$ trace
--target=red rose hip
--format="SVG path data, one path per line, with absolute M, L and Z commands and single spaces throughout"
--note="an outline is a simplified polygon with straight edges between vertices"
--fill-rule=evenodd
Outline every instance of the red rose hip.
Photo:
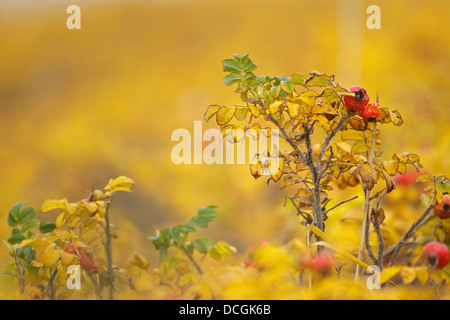
M 450 218 L 450 196 L 446 195 L 444 195 L 441 202 L 437 205 L 434 208 L 435 213 L 442 219 L 445 219 Z
M 445 244 L 435 241 L 431 241 L 425 245 L 423 250 L 422 257 L 426 259 L 429 264 L 437 269 L 441 269 L 445 267 L 450 261 L 450 253 L 448 248 Z
M 348 109 L 355 111 L 362 111 L 367 105 L 369 101 L 369 96 L 367 92 L 363 87 L 359 86 L 354 86 L 350 88 L 350 91 L 354 93 L 356 95 L 352 96 L 344 96 L 343 99 L 345 104 Z

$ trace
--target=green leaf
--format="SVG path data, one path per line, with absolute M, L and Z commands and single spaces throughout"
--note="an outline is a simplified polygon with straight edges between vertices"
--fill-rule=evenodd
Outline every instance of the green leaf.
M 12 245 L 21 243 L 24 239 L 25 241 L 25 236 L 21 234 L 20 230 L 18 228 L 14 228 L 12 231 L 12 235 L 11 236 L 8 240 L 9 243 L 12 244 Z
M 225 72 L 239 73 L 243 71 L 242 66 L 237 63 L 234 59 L 226 59 L 222 61 L 223 69 L 224 73 Z
M 35 213 L 36 213 L 34 208 L 30 207 L 26 207 L 20 211 L 18 216 L 17 219 L 17 223 L 20 224 L 21 224 L 29 220 L 34 217 Z
M 256 66 L 251 59 L 248 58 L 248 54 L 240 55 L 234 54 L 235 59 L 226 59 L 222 61 L 223 69 L 224 72 L 238 72 L 236 73 L 253 72 L 256 68 Z
M 23 252 L 26 257 L 31 260 L 34 260 L 35 258 L 35 254 L 34 250 L 33 250 L 31 245 L 26 245 L 28 246 L 23 247 Z
M 295 84 L 296 84 L 304 86 L 307 79 L 307 76 L 295 73 L 291 75 L 292 82 Z
M 56 224 L 52 222 L 46 221 L 42 221 L 39 226 L 39 232 L 42 233 L 47 233 L 51 232 L 56 228 Z
M 180 232 L 178 228 L 179 227 L 175 227 L 171 229 L 170 228 L 169 233 L 172 239 L 176 242 L 178 242 L 180 239 Z
M 229 86 L 237 82 L 239 82 L 243 80 L 243 78 L 242 74 L 238 73 L 231 73 L 229 74 L 223 78 L 223 81 L 225 85 Z
M 36 227 L 39 225 L 39 221 L 37 220 L 30 220 L 23 224 L 21 228 L 21 232 L 24 233 L 27 231 Z
M 280 83 L 282 90 L 289 94 L 294 92 L 294 84 L 292 82 L 288 81 L 281 81 Z
M 166 245 L 164 245 L 159 248 L 160 255 L 163 261 L 164 260 L 165 260 L 167 256 L 167 252 L 168 246 Z
M 20 210 L 22 207 L 22 206 L 26 204 L 26 202 L 20 202 L 16 204 L 10 209 L 8 216 L 8 225 L 12 226 L 13 227 L 17 225 L 17 220 Z
M 206 254 L 207 252 L 207 246 L 203 239 L 196 239 L 192 241 L 192 244 L 196 250 L 203 254 Z

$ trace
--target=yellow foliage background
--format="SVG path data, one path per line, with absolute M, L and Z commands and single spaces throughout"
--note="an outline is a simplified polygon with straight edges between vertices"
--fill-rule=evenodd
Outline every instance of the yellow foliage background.
M 11 230 L 6 223 L 8 211 L 16 202 L 23 201 L 38 209 L 45 200 L 65 197 L 74 202 L 85 197 L 92 188 L 103 187 L 110 177 L 126 175 L 136 180 L 134 193 L 118 196 L 112 207 L 112 220 L 119 228 L 114 245 L 114 260 L 123 266 L 136 251 L 149 256 L 152 268 L 157 265 L 154 248 L 146 237 L 161 229 L 186 221 L 201 206 L 213 204 L 218 206 L 219 216 L 204 233 L 217 240 L 222 239 L 238 248 L 237 261 L 261 238 L 284 241 L 297 231 L 297 220 L 293 206 L 283 206 L 285 192 L 276 185 L 253 179 L 247 165 L 174 165 L 171 161 L 171 133 L 179 127 L 193 131 L 194 120 L 201 121 L 208 104 L 234 104 L 240 98 L 221 82 L 223 75 L 221 61 L 235 53 L 248 53 L 258 67 L 257 74 L 274 75 L 307 74 L 311 69 L 334 75 L 343 86 L 363 85 L 374 100 L 377 91 L 381 92 L 381 104 L 398 109 L 406 121 L 402 127 L 384 126 L 382 134 L 386 160 L 395 152 L 409 151 L 419 154 L 427 171 L 449 175 L 450 162 L 448 142 L 450 138 L 448 109 L 450 100 L 450 41 L 449 2 L 442 0 L 424 1 L 376 1 L 381 10 L 381 30 L 369 30 L 366 25 L 368 1 L 300 1 L 296 0 L 260 1 L 76 1 L 81 9 L 81 30 L 67 30 L 66 25 L 68 3 L 59 1 L 38 2 L 5 0 L 0 3 L 0 145 L 0 238 L 7 239 Z M 342 226 L 328 231 L 345 245 L 347 239 L 354 249 L 358 237 L 344 232 L 346 222 L 339 219 L 363 202 L 358 200 L 340 208 L 328 223 Z M 12 262 L 5 249 L 0 248 L 0 266 Z M 333 193 L 333 199 L 341 199 L 360 190 Z M 408 216 L 407 207 L 394 207 L 393 212 Z M 203 131 L 215 125 L 203 123 Z M 413 215 L 403 222 L 410 225 Z

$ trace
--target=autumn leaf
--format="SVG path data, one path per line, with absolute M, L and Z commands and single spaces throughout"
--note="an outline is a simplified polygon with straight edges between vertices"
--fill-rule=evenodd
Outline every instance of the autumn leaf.
M 124 191 L 131 192 L 134 186 L 134 180 L 125 176 L 118 176 L 120 177 L 114 179 L 110 179 L 107 185 L 104 189 L 106 191 L 114 192 L 119 191 Z
M 359 172 L 361 179 L 362 184 L 370 190 L 372 190 L 377 180 L 377 173 L 375 169 L 374 169 L 369 165 L 363 165 L 359 166 Z

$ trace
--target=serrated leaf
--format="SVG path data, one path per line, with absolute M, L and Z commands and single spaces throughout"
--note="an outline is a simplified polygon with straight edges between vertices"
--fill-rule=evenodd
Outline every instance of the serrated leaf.
M 235 113 L 235 107 L 233 106 L 221 106 L 216 115 L 216 121 L 219 126 L 222 126 L 228 123 L 233 117 Z

